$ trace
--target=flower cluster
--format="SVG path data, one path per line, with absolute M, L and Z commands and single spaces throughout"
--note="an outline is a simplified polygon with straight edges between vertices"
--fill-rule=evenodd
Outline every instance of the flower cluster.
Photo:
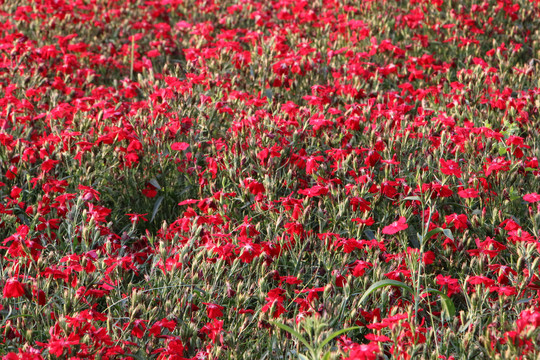
M 540 2 L 536 0 L 409 0 L 405 1 L 285 0 L 91 0 L 0 0 L 0 356 L 4 359 L 272 359 L 309 355 L 310 347 L 322 343 L 330 359 L 459 359 L 463 358 L 532 359 L 540 357 L 540 187 L 539 146 Z M 309 337 L 305 319 L 321 319 L 313 345 L 275 327 L 278 321 Z M 339 334 L 323 343 L 325 332 Z

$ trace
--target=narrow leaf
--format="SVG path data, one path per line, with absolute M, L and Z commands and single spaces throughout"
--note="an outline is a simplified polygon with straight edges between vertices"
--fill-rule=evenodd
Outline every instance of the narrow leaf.
M 272 321 L 269 322 L 271 323 L 283 330 L 288 332 L 293 335 L 301 342 L 307 347 L 310 352 L 313 352 L 313 348 L 309 345 L 308 341 L 297 331 L 290 327 L 284 324 L 279 323 Z
M 369 240 L 376 240 L 375 235 L 373 231 L 369 229 L 366 229 L 364 232 L 366 236 L 368 239 Z
M 442 292 L 438 290 L 431 288 L 429 288 L 424 291 L 424 293 L 434 293 L 440 295 L 441 299 L 441 303 L 443 308 L 448 314 L 450 318 L 454 317 L 456 312 L 454 303 L 453 302 L 449 296 Z
M 530 298 L 522 299 L 521 299 L 517 301 L 516 300 L 516 304 L 520 304 L 529 302 L 533 299 L 531 296 Z
M 438 233 L 442 232 L 443 230 L 443 229 L 439 227 L 439 228 L 434 229 L 430 231 L 425 235 L 424 240 L 424 241 L 431 238 L 433 236 Z
M 444 235 L 452 240 L 454 240 L 454 238 L 451 230 L 449 229 L 443 229 L 443 231 Z
M 153 178 L 148 182 L 153 186 L 158 190 L 161 190 L 161 187 L 158 182 L 156 178 Z
M 413 236 L 409 236 L 409 240 L 414 249 L 419 249 L 420 247 L 420 242 L 422 239 L 421 235 L 417 233 L 416 236 L 417 234 L 416 238 Z
M 379 288 L 387 286 L 395 286 L 403 288 L 411 293 L 411 294 L 414 293 L 412 288 L 404 283 L 399 281 L 387 279 L 376 282 L 370 286 L 361 298 L 360 300 L 360 304 L 362 304 L 368 297 L 371 293 Z
M 400 200 L 403 201 L 420 201 L 421 203 L 422 199 L 418 196 L 408 196 Z
M 429 239 L 434 235 L 438 233 L 444 233 L 444 235 L 452 240 L 454 240 L 453 234 L 452 233 L 450 229 L 444 229 L 439 227 L 430 231 L 425 235 L 424 240 L 425 241 Z
M 343 329 L 340 330 L 333 333 L 327 338 L 319 345 L 318 350 L 322 350 L 323 347 L 327 344 L 333 339 L 338 336 L 344 333 L 352 330 L 359 329 L 358 325 L 354 327 L 351 327 Z
M 152 222 L 154 219 L 157 213 L 158 212 L 162 202 L 164 200 L 164 196 L 163 195 L 157 198 L 153 208 L 151 219 L 150 221 Z

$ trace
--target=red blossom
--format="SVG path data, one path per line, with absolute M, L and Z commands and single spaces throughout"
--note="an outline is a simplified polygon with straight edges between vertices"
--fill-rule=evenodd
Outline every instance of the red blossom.
M 304 195 L 310 197 L 315 197 L 325 195 L 330 191 L 327 187 L 319 185 L 315 185 L 315 186 L 306 189 L 302 189 L 298 191 L 299 194 Z
M 171 145 L 171 149 L 174 150 L 178 151 L 182 151 L 186 150 L 189 146 L 189 144 L 184 142 L 176 142 Z
M 371 343 L 358 345 L 353 346 L 347 357 L 343 360 L 376 360 L 380 351 L 379 345 L 375 342 L 369 342 Z
M 211 319 L 215 319 L 223 316 L 223 311 L 221 311 L 225 308 L 217 304 L 211 303 L 206 303 L 202 303 L 207 306 L 207 316 Z
M 200 332 L 205 334 L 211 339 L 214 344 L 219 334 L 220 338 L 220 343 L 223 343 L 223 324 L 224 322 L 213 318 L 212 322 L 210 322 L 204 325 L 200 330 Z
M 157 195 L 157 191 L 155 187 L 150 184 L 147 184 L 145 189 L 142 190 L 142 194 L 147 197 L 149 198 L 153 198 Z
M 531 193 L 524 195 L 523 198 L 526 201 L 532 203 L 540 201 L 540 194 L 536 193 Z
M 3 292 L 3 297 L 6 298 L 17 298 L 23 296 L 25 293 L 24 289 L 23 284 L 19 282 L 16 278 L 10 278 L 8 279 L 7 279 L 4 285 Z
M 357 260 L 352 271 L 353 276 L 356 277 L 360 277 L 364 275 L 365 274 L 365 270 L 370 268 L 373 267 L 373 264 L 369 262 L 366 262 L 361 260 Z
M 458 191 L 458 195 L 462 198 L 468 199 L 469 198 L 478 198 L 479 196 L 479 194 L 477 190 L 472 188 L 467 188 L 469 189 L 465 189 Z
M 406 222 L 406 218 L 402 216 L 396 221 L 391 224 L 384 227 L 382 231 L 383 234 L 391 235 L 408 228 L 408 226 Z
M 136 214 L 130 213 L 132 214 L 125 214 L 125 215 L 130 217 L 130 220 L 133 225 L 141 220 L 142 220 L 146 222 L 148 221 L 145 216 L 148 213 L 142 214 Z
M 446 175 L 452 176 L 452 175 L 457 177 L 460 178 L 462 174 L 461 170 L 459 166 L 455 161 L 449 160 L 440 159 L 440 168 L 442 173 Z

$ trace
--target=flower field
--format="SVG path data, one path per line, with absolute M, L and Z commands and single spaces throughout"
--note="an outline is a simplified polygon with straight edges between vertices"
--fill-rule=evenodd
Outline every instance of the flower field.
M 0 345 L 2 360 L 29 359 L 300 359 L 304 360 L 463 359 L 539 359 L 540 351 L 540 1 L 536 0 L 310 0 L 0 0 Z

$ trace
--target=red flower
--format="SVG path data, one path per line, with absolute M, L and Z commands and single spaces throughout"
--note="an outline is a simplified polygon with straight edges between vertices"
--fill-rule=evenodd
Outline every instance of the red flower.
M 202 303 L 207 306 L 207 316 L 211 319 L 216 319 L 223 316 L 223 312 L 221 311 L 225 308 L 221 306 L 213 303 Z
M 38 289 L 34 289 L 33 291 L 35 299 L 38 304 L 43 306 L 44 305 L 46 304 L 46 296 L 43 290 Z
M 459 178 L 460 176 L 461 178 L 461 170 L 459 166 L 455 161 L 449 160 L 447 161 L 443 159 L 440 159 L 440 168 L 442 173 L 446 175 L 454 175 Z
M 5 175 L 7 179 L 11 180 L 15 179 L 16 176 L 18 172 L 18 168 L 16 166 L 12 165 L 12 167 L 11 165 Z
M 348 356 L 345 360 L 375 360 L 378 356 L 380 350 L 378 344 L 375 342 L 371 342 L 368 344 L 364 344 L 358 345 L 353 347 Z
M 342 288 L 344 287 L 346 283 L 346 279 L 339 271 L 335 270 L 333 272 L 332 270 L 332 275 L 335 276 L 335 285 L 340 288 Z
M 148 221 L 144 216 L 148 214 L 147 213 L 143 214 L 129 213 L 130 214 L 125 214 L 125 215 L 130 217 L 130 220 L 132 224 L 139 222 L 139 220 Z
M 150 58 L 154 58 L 159 56 L 160 54 L 158 50 L 154 49 L 153 49 L 149 51 L 145 54 Z
M 368 153 L 368 154 L 364 161 L 365 165 L 369 167 L 374 167 L 381 159 L 381 157 L 379 153 L 375 151 L 371 150 Z
M 180 339 L 172 339 L 167 343 L 167 347 L 165 352 L 164 355 L 168 355 L 173 357 L 170 358 L 177 358 L 179 357 L 177 356 L 182 356 L 185 349 Z
M 142 190 L 143 195 L 149 198 L 153 198 L 157 195 L 157 191 L 155 187 L 153 185 L 149 184 L 147 184 L 145 189 Z
M 479 195 L 478 191 L 472 188 L 467 188 L 469 189 L 465 189 L 458 191 L 458 195 L 462 198 L 466 198 L 464 199 L 471 198 L 475 198 L 479 197 Z
M 64 349 L 68 349 L 68 353 L 71 353 L 71 346 L 79 344 L 79 335 L 73 333 L 66 338 L 58 338 L 54 337 L 50 339 L 47 345 L 50 353 L 58 357 L 62 356 Z
M 363 212 L 367 212 L 371 210 L 370 204 L 372 204 L 370 202 L 360 197 L 352 197 L 350 200 L 351 208 L 352 206 L 353 211 L 357 211 L 358 209 Z
M 373 264 L 372 263 L 360 260 L 355 261 L 355 265 L 352 271 L 353 276 L 355 277 L 359 277 L 364 275 L 365 274 L 365 270 L 371 267 L 373 267 Z
M 219 334 L 220 336 L 220 342 L 223 343 L 223 336 L 222 332 L 223 328 L 223 321 L 220 321 L 216 319 L 213 320 L 213 321 L 206 324 L 201 328 L 200 332 L 208 335 L 208 336 L 212 341 L 214 344 L 216 341 L 216 339 Z
M 458 279 L 451 278 L 450 276 L 444 276 L 440 274 L 436 276 L 436 283 L 441 286 L 441 291 L 443 286 L 447 286 L 447 294 L 448 296 L 452 296 L 453 294 L 460 293 L 461 291 L 461 287 L 460 287 Z
M 55 166 L 61 161 L 57 160 L 48 159 L 43 162 L 41 166 L 43 172 L 46 173 L 47 173 L 55 167 Z
M 249 263 L 256 257 L 260 255 L 262 251 L 260 245 L 252 242 L 249 238 L 248 240 L 240 240 L 239 249 L 236 251 L 240 253 L 239 258 L 245 263 Z
M 370 217 L 364 220 L 360 218 L 355 218 L 351 219 L 352 222 L 356 222 L 359 224 L 363 224 L 367 226 L 371 226 L 371 225 L 375 224 L 374 218 Z
M 251 63 L 251 53 L 248 51 L 243 51 L 238 53 L 234 55 L 233 61 L 235 68 L 240 69 L 243 67 L 245 67 Z
M 387 226 L 383 228 L 382 233 L 385 234 L 391 235 L 396 233 L 402 230 L 404 230 L 408 228 L 405 217 L 400 217 L 399 220 L 398 220 Z
M 371 341 L 378 342 L 387 342 L 392 340 L 388 337 L 384 335 L 368 334 L 364 337 L 367 339 Z
M 324 157 L 322 156 L 310 156 L 306 162 L 306 172 L 308 175 L 316 172 L 319 166 L 320 165 L 316 162 L 319 161 L 324 161 Z
M 491 279 L 484 276 L 471 276 L 468 281 L 469 284 L 475 285 L 482 284 L 489 287 L 490 286 L 494 285 L 495 281 Z
M 172 150 L 181 151 L 186 150 L 189 146 L 189 144 L 184 142 L 176 142 L 172 144 L 171 147 Z
M 272 309 L 274 310 L 272 315 L 274 319 L 278 317 L 283 313 L 287 312 L 283 305 L 283 301 L 286 299 L 281 295 L 286 291 L 280 288 L 274 288 L 268 292 L 268 296 L 266 298 L 267 303 L 261 309 L 263 313 L 267 312 Z
M 251 194 L 255 195 L 264 194 L 266 190 L 263 184 L 262 184 L 255 180 L 251 178 L 248 178 L 244 180 L 244 186 L 249 190 Z
M 6 281 L 3 291 L 3 297 L 6 298 L 17 298 L 23 296 L 25 293 L 23 285 L 15 278 L 11 278 Z
M 534 193 L 531 193 L 527 194 L 522 198 L 526 201 L 532 203 L 540 201 L 540 194 Z
M 311 188 L 303 189 L 302 189 L 297 192 L 301 195 L 305 195 L 309 197 L 313 197 L 325 195 L 329 192 L 328 188 L 323 186 L 317 185 L 316 185 Z
M 453 227 L 456 229 L 462 229 L 464 230 L 468 228 L 468 224 L 469 224 L 467 217 L 465 214 L 459 214 L 454 213 L 445 217 L 446 224 L 451 227 Z
M 432 251 L 428 251 L 423 254 L 422 261 L 427 265 L 429 265 L 433 263 L 435 259 L 435 255 Z
M 147 328 L 146 324 L 144 322 L 148 320 L 142 320 L 138 319 L 133 322 L 134 325 L 131 332 L 131 335 L 139 339 L 143 337 L 145 332 Z
M 171 332 L 175 329 L 176 325 L 176 321 L 172 320 L 168 320 L 165 318 L 161 320 L 160 320 L 153 324 L 149 331 L 152 335 L 156 336 L 160 335 L 163 328 L 167 329 Z

